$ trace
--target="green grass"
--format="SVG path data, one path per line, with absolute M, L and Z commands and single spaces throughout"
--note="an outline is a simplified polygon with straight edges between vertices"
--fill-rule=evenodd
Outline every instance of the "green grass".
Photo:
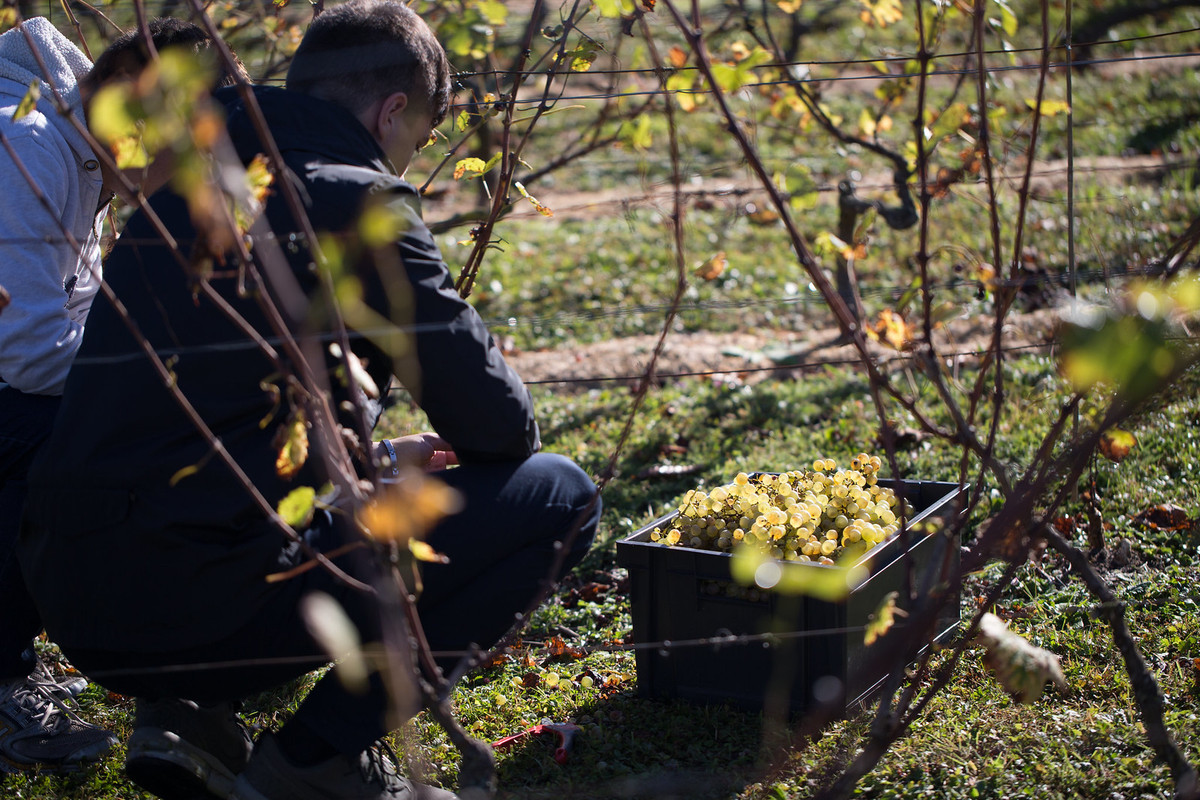
M 626 585 L 613 565 L 614 542 L 671 505 L 689 486 L 717 484 L 742 469 L 782 470 L 824 455 L 843 459 L 866 444 L 874 429 L 873 413 L 862 402 L 862 387 L 850 373 L 833 373 L 735 388 L 683 381 L 653 393 L 635 425 L 616 480 L 608 487 L 600 543 L 588 560 L 534 619 L 510 659 L 470 676 L 455 692 L 455 710 L 469 733 L 493 741 L 546 718 L 574 721 L 585 728 L 567 765 L 554 763 L 549 739 L 531 739 L 499 755 L 501 797 L 618 797 L 631 779 L 657 789 L 645 795 L 732 798 L 803 797 L 855 749 L 867 723 L 862 717 L 833 724 L 813 742 L 783 730 L 765 738 L 761 716 L 722 707 L 710 708 L 639 698 L 633 655 L 612 645 L 626 641 L 631 627 Z M 1094 602 L 1058 559 L 1023 567 L 997 609 L 1027 639 L 1060 655 L 1069 686 L 1028 707 L 1013 703 L 970 650 L 945 693 L 860 788 L 867 797 L 1052 797 L 1164 796 L 1170 783 L 1147 747 L 1107 630 L 1088 612 Z M 1158 532 L 1134 526 L 1132 517 L 1154 503 L 1174 503 L 1200 517 L 1200 491 L 1181 471 L 1200 460 L 1200 443 L 1193 432 L 1200 417 L 1200 375 L 1193 374 L 1131 427 L 1141 442 L 1125 463 L 1096 465 L 1108 540 L 1131 538 L 1136 556 L 1132 566 L 1110 575 L 1151 668 L 1163 687 L 1169 725 L 1194 761 L 1200 735 L 1198 677 L 1192 659 L 1200 655 L 1200 565 L 1195 534 Z M 613 390 L 574 395 L 538 394 L 537 401 L 553 450 L 568 453 L 593 472 L 605 462 L 630 401 L 627 392 Z M 1050 361 L 1026 358 L 1011 369 L 1031 391 L 1013 392 L 1001 437 L 1005 458 L 1026 458 L 1041 436 L 1035 425 L 1024 424 L 1054 405 L 1056 379 Z M 120 750 L 96 769 L 76 778 L 9 776 L 0 783 L 7 796 L 26 798 L 142 798 L 120 777 Z M 438 728 L 421 716 L 402 743 L 433 779 L 453 787 L 458 759 Z M 683 436 L 691 443 L 681 462 L 700 464 L 699 474 L 677 479 L 637 479 L 638 467 L 660 462 L 660 445 Z M 82 701 L 82 715 L 128 735 L 132 704 L 93 687 Z M 956 466 L 953 454 L 936 446 L 902 453 L 906 473 L 927 478 L 951 478 Z M 290 712 L 303 685 L 252 702 L 249 719 L 259 727 L 276 727 Z M 970 578 L 964 590 L 963 614 L 1000 574 L 992 567 Z M 386 418 L 389 431 L 420 428 L 421 418 L 401 405 Z M 551 658 L 543 643 L 556 635 L 587 656 Z

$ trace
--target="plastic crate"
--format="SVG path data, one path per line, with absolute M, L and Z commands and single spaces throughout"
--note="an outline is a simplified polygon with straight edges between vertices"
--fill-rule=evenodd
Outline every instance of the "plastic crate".
M 759 590 L 738 592 L 730 573 L 731 554 L 649 542 L 650 531 L 676 517 L 677 511 L 655 521 L 617 543 L 617 563 L 628 571 L 634 643 L 670 643 L 636 652 L 638 692 L 647 697 L 727 704 L 750 710 L 762 710 L 767 699 L 785 698 L 790 712 L 801 713 L 821 701 L 836 700 L 848 710 L 866 703 L 887 677 L 882 665 L 873 664 L 864 640 L 864 625 L 890 592 L 899 590 L 904 598 L 906 562 L 913 566 L 913 586 L 922 587 L 931 568 L 947 576 L 958 569 L 959 540 L 936 534 L 922 536 L 909 530 L 908 559 L 904 559 L 899 535 L 872 548 L 856 562 L 867 567 L 869 577 L 839 602 Z M 895 489 L 913 510 L 908 527 L 929 517 L 956 513 L 960 487 L 952 482 L 878 480 L 880 485 Z M 674 647 L 676 641 L 771 633 L 805 632 L 803 636 L 783 636 L 750 643 Z M 947 603 L 936 624 L 935 641 L 947 638 L 959 627 L 958 588 L 954 588 L 955 598 Z M 806 569 L 836 569 L 828 566 L 790 563 Z M 895 628 L 902 630 L 906 622 L 898 616 Z

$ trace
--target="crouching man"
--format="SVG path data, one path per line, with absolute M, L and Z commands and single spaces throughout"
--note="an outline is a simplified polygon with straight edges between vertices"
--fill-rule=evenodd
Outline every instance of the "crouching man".
M 184 270 L 143 213 L 133 215 L 105 267 L 105 277 L 138 329 L 169 364 L 173 382 L 271 508 L 297 486 L 321 486 L 330 477 L 315 454 L 286 479 L 277 468 L 278 432 L 288 427 L 297 393 L 284 377 L 287 355 L 258 295 L 274 297 L 290 330 L 325 353 L 322 370 L 333 408 L 348 431 L 368 431 L 375 421 L 358 391 L 365 382 L 386 387 L 393 373 L 400 375 L 437 432 L 366 444 L 362 450 L 385 469 L 396 460 L 414 460 L 428 468 L 458 463 L 436 474 L 462 496 L 462 510 L 439 523 L 427 540 L 449 563 L 426 565 L 417 609 L 434 651 L 457 651 L 498 641 L 558 568 L 575 565 L 589 546 L 600 513 L 596 487 L 568 458 L 543 453 L 528 391 L 498 352 L 479 316 L 457 294 L 431 235 L 420 219 L 417 191 L 400 176 L 447 110 L 450 86 L 447 58 L 425 22 L 395 0 L 351 0 L 316 17 L 297 52 L 284 89 L 257 86 L 253 91 L 306 213 L 328 250 L 336 250 L 340 277 L 362 287 L 362 302 L 346 313 L 349 344 L 371 381 L 347 381 L 332 344 L 335 317 L 320 292 L 315 256 L 281 186 L 277 186 L 254 233 L 253 271 L 227 253 L 205 278 Z M 384 634 L 378 601 L 321 567 L 268 583 L 309 558 L 275 525 L 184 410 L 139 347 L 117 307 L 102 296 L 95 301 L 52 435 L 32 469 L 19 557 L 48 630 L 74 663 L 107 688 L 138 698 L 128 766 L 132 777 L 162 797 L 307 798 L 453 797 L 402 779 L 376 745 L 394 723 L 382 679 L 375 673 L 365 694 L 350 693 L 332 672 L 318 682 L 283 728 L 249 746 L 233 711 L 241 698 L 292 680 L 323 660 L 300 614 L 303 598 L 320 591 L 338 600 L 366 643 L 381 642 Z M 208 253 L 214 246 L 191 222 L 187 199 L 164 189 L 150 203 L 184 254 Z M 330 554 L 362 540 L 348 515 L 319 509 L 303 536 L 314 548 Z M 226 95 L 229 133 L 243 163 L 266 151 L 251 112 Z M 371 548 L 350 548 L 334 562 L 359 581 L 374 583 L 378 576 Z M 383 209 L 397 234 L 381 246 L 376 225 L 369 247 L 358 234 L 362 212 Z M 404 347 L 381 346 L 387 319 L 409 332 Z

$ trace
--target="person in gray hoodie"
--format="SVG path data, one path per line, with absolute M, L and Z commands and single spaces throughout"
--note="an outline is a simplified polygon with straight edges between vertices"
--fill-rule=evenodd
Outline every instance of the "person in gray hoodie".
M 121 179 L 106 169 L 85 135 L 87 101 L 104 83 L 139 73 L 150 57 L 138 31 L 117 37 L 94 64 L 46 18 L 31 18 L 0 35 L 0 257 L 0 466 L 0 773 L 36 768 L 70 769 L 102 757 L 116 741 L 111 733 L 75 717 L 65 702 L 87 682 L 59 683 L 39 660 L 30 643 L 43 627 L 19 568 L 14 551 L 30 462 L 52 427 L 66 378 L 80 343 L 91 304 L 101 284 L 101 236 L 104 213 Z M 178 19 L 152 20 L 149 33 L 157 51 L 176 45 L 205 49 L 210 42 L 203 29 Z M 163 183 L 169 171 L 162 164 L 124 174 L 148 196 Z

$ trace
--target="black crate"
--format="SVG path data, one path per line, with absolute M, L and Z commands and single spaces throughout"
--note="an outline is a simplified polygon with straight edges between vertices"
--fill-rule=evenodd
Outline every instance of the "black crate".
M 634 643 L 671 643 L 659 648 L 637 650 L 636 659 L 639 693 L 648 697 L 726 704 L 751 710 L 763 710 L 766 698 L 786 698 L 791 712 L 800 714 L 821 700 L 837 700 L 848 710 L 867 702 L 887 677 L 881 665 L 875 665 L 865 644 L 863 627 L 890 592 L 898 590 L 904 598 L 906 563 L 913 566 L 913 586 L 922 587 L 930 570 L 952 575 L 959 563 L 959 541 L 942 535 L 920 536 L 910 530 L 906 560 L 899 535 L 876 546 L 855 562 L 867 567 L 869 577 L 841 601 L 830 602 L 808 597 L 738 589 L 730 574 L 731 554 L 649 542 L 650 531 L 673 520 L 676 512 L 658 519 L 617 543 L 617 562 L 629 572 Z M 914 511 L 909 526 L 929 517 L 955 513 L 959 486 L 951 482 L 878 480 L 899 493 Z M 674 647 L 675 642 L 773 632 L 785 635 L 747 643 Z M 952 635 L 959 625 L 957 586 L 954 599 L 947 603 L 936 624 L 935 639 L 940 641 Z M 832 570 L 836 567 L 790 562 L 789 568 Z M 898 617 L 895 628 L 902 630 L 906 622 Z M 804 632 L 803 636 L 787 636 L 788 632 Z

